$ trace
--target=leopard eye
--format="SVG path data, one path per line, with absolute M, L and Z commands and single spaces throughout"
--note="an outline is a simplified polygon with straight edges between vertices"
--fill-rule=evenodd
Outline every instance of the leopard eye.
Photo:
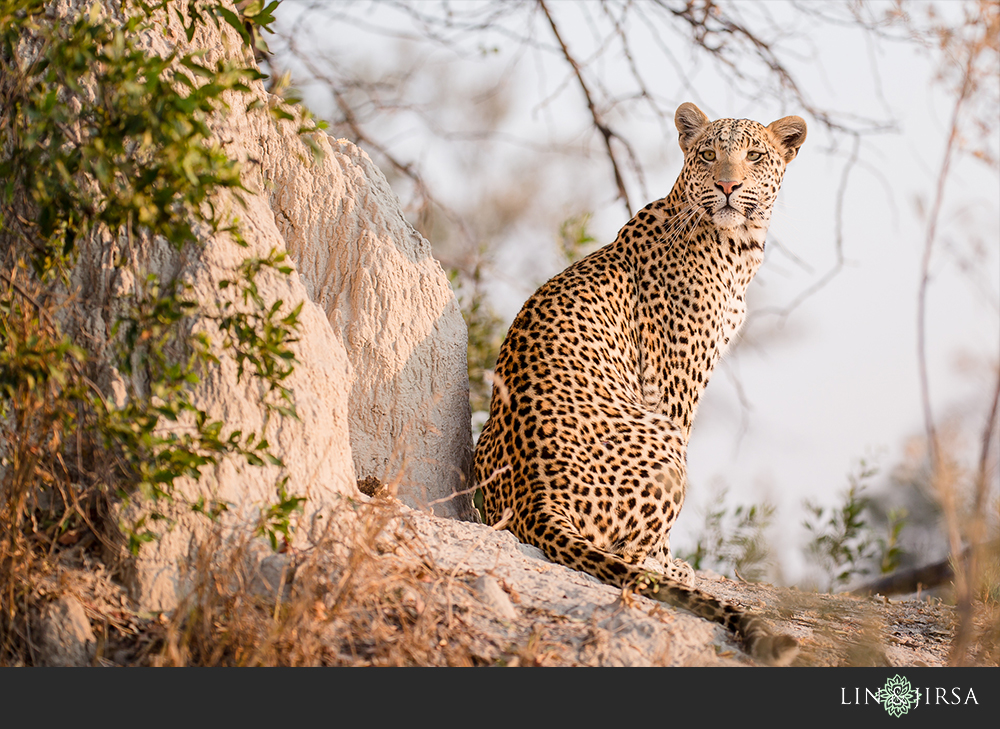
M 716 159 L 716 153 L 712 150 L 705 150 L 700 153 L 700 157 L 705 161 L 711 162 Z
M 752 151 L 747 151 L 747 159 L 752 162 L 759 161 L 764 155 L 759 151 Z

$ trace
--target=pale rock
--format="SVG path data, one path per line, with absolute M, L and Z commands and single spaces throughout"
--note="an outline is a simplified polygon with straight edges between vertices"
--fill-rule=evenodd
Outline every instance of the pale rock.
M 288 276 L 265 267 L 257 277 L 258 290 L 267 307 L 281 300 L 284 312 L 303 302 L 298 340 L 292 347 L 298 362 L 292 375 L 282 383 L 293 392 L 299 419 L 266 415 L 260 401 L 261 387 L 253 377 L 238 378 L 235 358 L 226 355 L 218 366 L 208 367 L 194 393 L 194 403 L 225 425 L 225 431 L 264 432 L 274 453 L 283 460 L 286 468 L 250 466 L 234 457 L 204 468 L 200 480 L 183 479 L 174 485 L 183 500 L 155 505 L 172 520 L 159 540 L 145 544 L 124 575 L 141 611 L 169 611 L 191 590 L 193 574 L 224 558 L 228 547 L 253 540 L 261 510 L 275 502 L 280 479 L 287 474 L 287 493 L 307 497 L 304 513 L 294 515 L 296 546 L 335 541 L 339 531 L 349 525 L 354 510 L 345 507 L 364 498 L 357 489 L 350 444 L 348 406 L 352 383 L 351 367 L 342 342 L 297 275 Z M 98 353 L 109 341 L 114 321 L 126 312 L 127 297 L 137 293 L 148 269 L 165 281 L 175 278 L 190 287 L 185 295 L 201 303 L 206 314 L 219 310 L 221 302 L 238 300 L 232 288 L 220 290 L 220 281 L 235 278 L 241 261 L 286 250 L 264 184 L 260 161 L 264 140 L 285 140 L 265 108 L 247 113 L 248 102 L 254 98 L 266 104 L 269 98 L 258 81 L 249 96 L 230 94 L 228 111 L 213 118 L 215 136 L 230 156 L 243 164 L 246 206 L 240 206 L 228 191 L 216 195 L 214 206 L 237 218 L 248 247 L 239 247 L 227 234 L 199 231 L 200 243 L 179 253 L 164 242 L 137 235 L 130 241 L 93 237 L 80 243 L 80 255 L 72 280 L 78 296 L 75 324 Z M 234 31 L 223 23 L 220 28 L 202 25 L 189 46 L 205 50 L 204 62 L 212 64 L 220 58 L 249 60 L 248 51 Z M 138 37 L 147 51 L 163 56 L 186 46 L 185 31 L 173 12 Z M 97 378 L 102 388 L 118 403 L 126 392 L 126 378 L 107 360 Z M 226 501 L 230 509 L 215 526 L 183 503 L 199 499 Z M 123 506 L 118 518 L 127 525 L 148 511 L 151 505 L 134 501 Z M 51 14 L 73 17 L 90 3 L 78 0 L 51 5 Z M 305 145 L 293 138 L 284 163 L 301 166 Z M 220 337 L 213 320 L 203 315 L 192 325 L 218 342 Z M 131 254 L 129 264 L 117 267 L 113 264 L 127 245 Z M 183 420 L 167 427 L 182 433 L 192 422 Z M 118 1 L 104 4 L 105 12 L 122 13 Z M 148 384 L 137 375 L 130 384 L 141 392 Z M 283 163 L 272 153 L 272 166 Z
M 510 600 L 495 578 L 489 575 L 483 575 L 474 580 L 471 586 L 483 603 L 492 608 L 499 617 L 508 620 L 513 620 L 517 618 L 517 613 Z
M 71 595 L 65 595 L 44 606 L 40 623 L 39 653 L 38 660 L 39 665 L 53 667 L 77 667 L 91 665 L 96 653 L 96 639 L 83 606 L 80 601 Z
M 365 152 L 348 141 L 315 137 L 325 157 L 312 167 L 288 152 L 301 143 L 287 137 L 262 143 L 262 162 L 277 225 L 315 302 L 320 305 L 344 343 L 354 372 L 349 408 L 351 445 L 358 479 L 373 477 L 394 488 L 401 501 L 415 508 L 431 507 L 439 515 L 474 520 L 468 477 L 471 455 L 471 429 L 467 367 L 467 328 L 441 265 L 433 258 L 429 243 L 406 222 L 396 197 L 384 177 Z

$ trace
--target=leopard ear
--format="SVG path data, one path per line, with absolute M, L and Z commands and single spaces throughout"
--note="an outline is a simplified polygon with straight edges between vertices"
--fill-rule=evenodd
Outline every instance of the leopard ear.
M 772 122 L 767 128 L 779 144 L 779 150 L 782 154 L 786 164 L 796 157 L 798 150 L 806 140 L 806 122 L 798 116 L 788 116 Z
M 691 143 L 709 123 L 708 117 L 693 103 L 687 102 L 679 106 L 675 114 L 675 124 L 680 134 L 679 139 L 679 145 L 686 154 Z

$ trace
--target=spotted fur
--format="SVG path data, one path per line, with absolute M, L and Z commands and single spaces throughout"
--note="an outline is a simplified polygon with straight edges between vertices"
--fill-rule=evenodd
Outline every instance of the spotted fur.
M 670 556 L 669 533 L 683 504 L 686 487 L 686 448 L 699 399 L 719 358 L 742 325 L 745 315 L 745 290 L 762 262 L 765 234 L 784 171 L 807 136 L 804 120 L 788 116 L 767 126 L 748 120 L 724 119 L 712 122 L 692 103 L 680 105 L 675 117 L 685 164 L 670 195 L 645 207 L 621 230 L 615 242 L 582 259 L 546 283 L 527 302 L 509 329 L 497 362 L 490 416 L 477 445 L 474 473 L 483 493 L 486 521 L 503 524 L 521 540 L 541 548 L 550 559 L 689 610 L 728 627 L 759 661 L 774 664 L 788 663 L 798 650 L 793 638 L 769 633 L 761 620 L 696 589 L 692 567 Z M 648 556 L 663 564 L 663 575 L 642 566 Z

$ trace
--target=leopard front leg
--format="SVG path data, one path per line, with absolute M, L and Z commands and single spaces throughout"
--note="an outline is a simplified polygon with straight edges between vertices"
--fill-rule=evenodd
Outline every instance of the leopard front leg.
M 686 562 L 679 558 L 673 558 L 669 548 L 669 531 L 664 536 L 658 553 L 653 558 L 660 562 L 666 575 L 671 579 L 693 589 L 697 580 L 694 569 Z

